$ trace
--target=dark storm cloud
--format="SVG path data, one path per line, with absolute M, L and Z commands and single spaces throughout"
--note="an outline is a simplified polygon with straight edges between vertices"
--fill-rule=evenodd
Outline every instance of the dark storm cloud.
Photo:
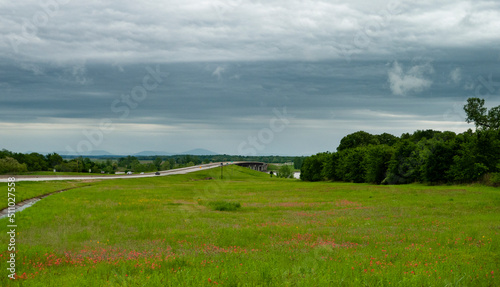
M 155 62 L 219 60 L 307 59 L 344 59 L 346 52 L 353 56 L 386 55 L 454 47 L 469 48 L 490 48 L 499 44 L 497 31 L 500 20 L 500 5 L 494 1 L 349 1 L 266 1 L 163 1 L 142 3 L 134 1 L 107 2 L 95 1 L 82 2 L 53 0 L 51 5 L 41 4 L 37 1 L 9 2 L 3 3 L 4 11 L 0 23 L 4 40 L 0 48 L 3 54 L 30 59 L 57 61 L 66 61 L 95 59 L 128 62 L 146 61 Z
M 3 129 L 4 147 L 34 150 L 25 141 L 38 133 L 39 150 L 62 150 L 66 142 L 78 143 L 82 130 L 95 128 L 101 119 L 112 119 L 117 129 L 99 148 L 128 153 L 145 149 L 162 149 L 164 141 L 171 143 L 174 150 L 182 150 L 184 146 L 210 148 L 222 152 L 235 153 L 239 143 L 268 125 L 274 116 L 273 109 L 286 107 L 292 122 L 264 152 L 289 153 L 310 153 L 333 148 L 344 134 L 362 129 L 374 132 L 407 132 L 417 128 L 464 129 L 458 108 L 467 96 L 474 96 L 479 85 L 490 77 L 499 82 L 500 38 L 497 31 L 500 26 L 500 3 L 493 1 L 304 1 L 151 1 L 147 2 L 127 1 L 118 2 L 53 0 L 47 2 L 29 1 L 15 2 L 3 1 L 0 20 L 0 88 L 1 92 L 0 123 Z M 169 75 L 125 116 L 123 97 L 142 85 L 148 68 L 157 68 Z M 499 101 L 497 86 L 487 89 L 489 102 Z M 145 141 L 144 132 L 155 138 L 154 143 Z M 455 116 L 451 122 L 450 109 Z M 313 144 L 311 138 L 319 138 Z
M 260 62 L 190 63 L 164 64 L 158 66 L 162 73 L 168 74 L 164 82 L 151 92 L 144 101 L 139 103 L 123 121 L 134 122 L 146 118 L 156 119 L 158 124 L 165 120 L 174 121 L 201 121 L 221 125 L 216 119 L 261 116 L 265 116 L 272 107 L 287 106 L 307 118 L 318 118 L 323 110 L 330 111 L 353 108 L 358 104 L 374 109 L 393 108 L 409 95 L 416 98 L 437 97 L 459 97 L 467 93 L 466 86 L 467 80 L 474 81 L 474 67 L 465 63 L 458 66 L 451 63 L 413 62 L 402 61 L 386 62 L 378 61 L 345 63 L 341 61 L 325 62 Z M 11 97 L 4 100 L 2 116 L 24 109 L 27 120 L 46 116 L 47 110 L 53 117 L 84 118 L 120 118 L 124 113 L 112 111 L 112 103 L 131 92 L 134 87 L 142 84 L 142 79 L 147 73 L 146 67 L 156 67 L 152 64 L 122 66 L 122 71 L 111 65 L 87 64 L 84 76 L 84 83 L 63 68 L 58 70 L 53 67 L 41 67 L 47 72 L 43 75 L 34 75 L 32 71 L 12 68 L 10 78 L 17 81 L 6 79 Z M 456 75 L 457 68 L 462 72 L 459 79 Z M 401 113 L 409 110 L 399 106 Z M 121 103 L 116 106 L 126 106 Z

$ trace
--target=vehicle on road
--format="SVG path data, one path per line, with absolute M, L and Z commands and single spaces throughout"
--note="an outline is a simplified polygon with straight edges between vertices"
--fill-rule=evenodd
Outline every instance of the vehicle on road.
M 156 171 L 158 172 L 155 172 L 155 175 L 160 175 L 160 172 Z

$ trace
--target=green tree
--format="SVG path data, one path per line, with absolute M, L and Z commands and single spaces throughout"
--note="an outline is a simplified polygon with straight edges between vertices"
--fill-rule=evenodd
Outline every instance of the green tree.
M 53 168 L 57 165 L 61 164 L 64 160 L 63 159 L 59 154 L 56 153 L 46 154 L 47 161 L 50 167 Z
M 464 110 L 467 116 L 466 121 L 468 123 L 474 122 L 476 129 L 500 129 L 500 106 L 495 107 L 488 110 L 484 105 L 485 102 L 484 99 L 474 98 L 469 98 L 466 105 L 464 105 Z
M 411 140 L 415 143 L 417 143 L 423 140 L 430 139 L 431 139 L 442 133 L 442 132 L 429 129 L 430 130 L 418 130 L 413 133 L 409 138 Z
M 349 182 L 360 183 L 364 182 L 365 178 L 365 172 L 366 172 L 362 163 L 366 154 L 367 148 L 361 146 L 355 148 L 344 150 L 338 153 L 338 162 L 336 166 L 336 173 L 339 178 L 343 181 Z
M 491 173 L 497 170 L 497 164 L 500 163 L 500 130 L 480 130 L 475 132 L 477 139 L 476 145 L 477 149 L 476 151 L 478 158 L 479 162 L 483 163 Z
M 171 168 L 170 163 L 167 159 L 166 161 L 164 161 L 160 167 L 160 170 L 169 170 Z
M 286 165 L 282 165 L 279 169 L 278 174 L 277 176 L 281 178 L 289 178 L 293 177 L 293 171 L 292 166 L 284 164 Z
M 48 170 L 49 166 L 46 157 L 41 154 L 37 153 L 24 154 L 20 153 L 16 153 L 12 155 L 12 157 L 22 164 L 26 164 L 28 171 L 44 171 Z
M 354 148 L 362 146 L 374 145 L 379 144 L 377 137 L 373 135 L 363 131 L 360 131 L 353 133 L 346 136 L 341 140 L 339 145 L 336 151 L 340 151 L 352 148 Z
M 170 168 L 175 168 L 176 166 L 176 162 L 174 158 L 171 158 L 168 160 L 170 164 L 169 163 Z
M 145 164 L 145 169 L 144 171 L 146 172 L 159 171 L 158 167 L 152 163 L 149 163 Z
M 26 164 L 21 164 L 15 159 L 11 157 L 0 158 L 0 174 L 15 173 L 20 172 L 24 172 L 28 171 Z
M 453 159 L 455 154 L 454 147 L 454 141 L 444 141 L 435 139 L 427 140 L 427 146 L 426 153 L 424 157 L 424 162 L 422 170 L 422 174 L 424 181 L 429 182 L 435 183 L 440 182 L 445 182 L 449 181 L 449 169 L 453 163 Z
M 302 157 L 295 157 L 293 161 L 294 165 L 294 168 L 297 169 L 301 169 L 304 158 Z
M 132 166 L 132 171 L 135 172 L 145 172 L 146 170 L 146 165 L 138 163 L 137 163 Z
M 306 181 L 319 181 L 323 179 L 322 174 L 323 163 L 329 153 L 319 153 L 305 158 L 302 165 L 300 179 Z
M 5 150 L 7 149 L 4 149 L 0 150 L 0 158 L 11 157 L 13 156 L 11 151 Z
M 118 166 L 121 167 L 123 167 L 127 169 L 132 169 L 132 165 L 133 166 L 140 163 L 137 157 L 128 155 L 130 156 L 119 158 L 118 162 Z
M 158 171 L 161 169 L 161 165 L 163 160 L 160 157 L 156 157 L 153 161 L 154 166 L 155 166 Z
M 337 166 L 339 157 L 339 153 L 326 153 L 323 158 L 322 161 L 322 170 L 321 172 L 322 178 L 329 180 L 340 180 L 340 179 L 337 175 Z
M 102 170 L 107 173 L 112 174 L 116 173 L 115 172 L 112 165 L 106 165 Z
M 45 158 L 46 157 L 41 154 L 37 153 L 30 153 L 27 157 L 29 163 L 27 163 L 28 167 L 28 170 L 33 171 L 44 171 L 48 170 L 49 165 Z
M 448 175 L 453 181 L 462 183 L 465 182 L 472 182 L 478 179 L 488 171 L 488 167 L 483 162 L 478 150 L 478 136 L 469 129 L 468 131 L 457 136 L 456 140 L 458 149 L 453 159 L 453 163 L 448 171 Z
M 380 184 L 386 178 L 389 165 L 389 163 L 394 153 L 394 149 L 387 145 L 379 145 L 375 146 L 372 146 L 368 148 L 362 164 L 365 170 L 365 182 L 372 183 Z
M 113 164 L 112 160 L 108 158 L 108 160 L 107 158 L 104 165 L 106 166 L 104 167 L 112 167 L 113 165 Z
M 389 163 L 387 178 L 382 182 L 392 184 L 402 184 L 416 182 L 419 178 L 420 168 L 419 159 L 419 154 L 417 150 L 417 144 L 409 139 L 405 139 L 396 144 L 394 152 Z
M 375 137 L 378 142 L 378 144 L 392 146 L 396 144 L 399 140 L 399 138 L 393 135 L 386 133 L 384 133 L 380 135 L 375 135 Z

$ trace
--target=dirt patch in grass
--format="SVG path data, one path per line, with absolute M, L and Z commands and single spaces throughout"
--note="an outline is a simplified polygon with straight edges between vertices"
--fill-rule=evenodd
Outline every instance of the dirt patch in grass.
M 194 205 L 195 203 L 190 201 L 180 200 L 176 200 L 172 202 L 175 204 L 184 205 Z
M 207 178 L 199 179 L 191 179 L 191 181 L 201 181 L 210 180 L 214 180 L 214 178 L 212 177 L 205 177 Z

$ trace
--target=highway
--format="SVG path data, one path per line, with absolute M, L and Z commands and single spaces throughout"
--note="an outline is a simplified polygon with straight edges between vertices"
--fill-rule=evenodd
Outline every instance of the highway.
M 65 175 L 57 176 L 30 176 L 22 175 L 4 176 L 0 178 L 0 182 L 8 182 L 8 177 L 15 177 L 15 182 L 26 181 L 45 181 L 68 180 L 98 180 L 121 179 L 141 178 L 150 177 L 155 177 L 172 175 L 179 174 L 185 174 L 197 171 L 220 167 L 221 165 L 221 161 L 216 163 L 204 164 L 190 167 L 182 168 L 160 171 L 160 175 L 155 175 L 155 173 L 134 174 L 130 175 L 123 175 L 101 176 L 63 176 Z M 235 164 L 228 162 L 222 162 L 224 166 L 230 164 Z

